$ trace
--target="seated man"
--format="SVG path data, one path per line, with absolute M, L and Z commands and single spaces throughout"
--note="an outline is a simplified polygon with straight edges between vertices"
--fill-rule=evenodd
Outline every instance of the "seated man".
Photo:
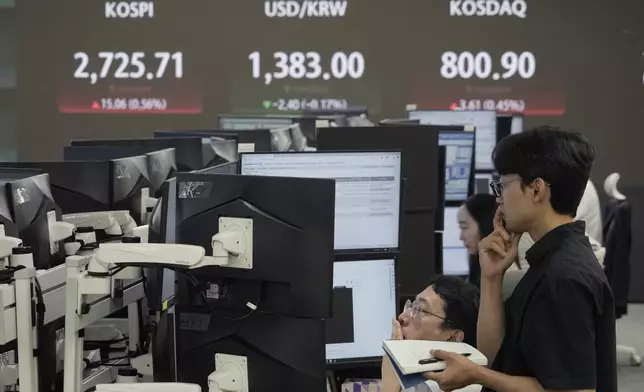
M 402 313 L 393 322 L 392 339 L 426 340 L 464 342 L 476 347 L 476 333 L 479 303 L 479 292 L 476 286 L 458 277 L 440 275 L 433 278 L 426 289 L 417 296 L 414 302 L 408 301 Z M 381 392 L 400 392 L 401 388 L 392 366 L 387 357 L 383 356 Z M 438 385 L 431 380 L 415 388 L 413 392 L 432 392 L 439 391 Z M 459 390 L 465 392 L 479 392 L 482 387 L 475 385 Z

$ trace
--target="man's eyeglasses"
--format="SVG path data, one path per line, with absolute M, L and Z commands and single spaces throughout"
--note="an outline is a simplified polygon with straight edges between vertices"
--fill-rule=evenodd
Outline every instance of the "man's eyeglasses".
M 446 318 L 425 310 L 421 308 L 417 301 L 407 300 L 404 306 L 404 311 L 405 313 L 409 311 L 412 319 L 417 318 L 420 314 L 421 316 L 424 314 L 433 316 L 438 318 L 446 322 L 447 322 Z
M 490 182 L 490 187 L 492 191 L 494 196 L 498 198 L 502 197 L 503 190 L 506 185 L 512 182 L 520 180 L 520 178 L 515 178 L 509 180 L 504 183 L 499 179 L 495 179 Z
M 492 190 L 494 196 L 498 198 L 502 197 L 502 195 L 504 187 L 513 182 L 521 180 L 521 178 L 515 178 L 502 182 L 500 178 L 491 181 L 490 186 Z M 549 187 L 551 185 L 545 181 L 545 185 Z

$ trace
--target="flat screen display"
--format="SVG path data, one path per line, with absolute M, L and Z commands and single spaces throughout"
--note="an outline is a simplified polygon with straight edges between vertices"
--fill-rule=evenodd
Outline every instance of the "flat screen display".
M 401 152 L 303 152 L 300 153 L 241 154 L 240 174 L 245 175 L 276 176 L 314 178 L 332 178 L 336 180 L 335 223 L 335 250 L 360 250 L 364 249 L 379 250 L 393 249 L 398 248 L 401 187 Z
M 396 315 L 396 299 L 395 264 L 393 259 L 389 260 L 369 260 L 334 262 L 333 293 L 333 317 L 327 320 L 327 363 L 354 361 L 382 357 L 382 341 L 390 338 L 392 320 Z

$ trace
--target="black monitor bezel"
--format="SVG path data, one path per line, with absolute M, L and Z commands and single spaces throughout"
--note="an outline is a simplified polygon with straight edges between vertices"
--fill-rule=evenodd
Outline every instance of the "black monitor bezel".
M 292 155 L 299 154 L 350 154 L 389 153 L 400 153 L 399 193 L 399 208 L 398 225 L 397 246 L 393 248 L 374 248 L 352 249 L 344 249 L 340 250 L 334 249 L 334 253 L 337 258 L 349 258 L 353 257 L 357 254 L 365 255 L 367 258 L 371 255 L 390 254 L 398 254 L 402 237 L 402 217 L 404 212 L 403 197 L 403 182 L 402 165 L 404 157 L 402 151 L 398 149 L 392 149 L 390 150 L 341 150 L 333 151 L 329 150 L 317 151 L 297 151 L 275 152 L 246 152 L 238 154 L 237 169 L 237 173 L 241 175 L 243 160 L 244 155 L 288 154 Z
M 454 112 L 459 113 L 463 112 L 467 113 L 490 112 L 495 114 L 495 124 L 494 128 L 495 132 L 495 144 L 498 143 L 498 135 L 497 122 L 498 113 L 493 110 L 461 110 L 439 109 L 414 109 L 412 110 L 406 110 L 407 119 L 410 115 L 410 114 L 414 112 Z M 492 168 L 480 169 L 476 168 L 476 155 L 474 155 L 474 168 L 476 172 L 480 171 L 484 171 L 493 170 Z M 423 125 L 427 125 L 440 127 L 441 126 L 460 126 L 457 124 L 420 124 Z M 476 124 L 469 124 L 465 126 L 459 125 L 466 128 L 470 126 L 474 127 L 474 132 L 476 132 L 476 128 Z M 476 133 L 475 134 L 475 140 L 474 144 L 476 147 Z M 474 154 L 476 154 L 476 148 L 474 150 Z
M 296 118 L 300 118 L 292 115 L 260 115 L 254 115 L 250 114 L 246 115 L 225 114 L 221 114 L 217 116 L 217 128 L 222 130 L 231 131 L 237 131 L 252 130 L 257 128 L 246 128 L 248 129 L 241 128 L 237 129 L 231 128 L 224 128 L 222 124 L 222 120 L 231 119 L 246 119 L 253 120 L 251 119 L 282 120 L 287 120 L 291 122 L 286 126 L 290 126 L 294 124 Z M 277 129 L 275 128 L 266 128 L 262 127 L 256 129 Z M 283 127 L 284 125 L 275 126 L 278 128 Z M 265 123 L 260 125 L 266 125 Z
M 474 177 L 475 173 L 476 147 L 476 138 L 475 129 L 473 130 L 465 129 L 460 130 L 451 130 L 439 131 L 439 147 L 440 145 L 440 133 L 442 132 L 451 133 L 455 134 L 460 133 L 472 134 L 472 154 L 470 168 L 470 172 L 469 176 L 467 194 L 466 198 L 457 200 L 448 200 L 446 196 L 444 190 L 443 200 L 445 205 L 457 203 L 461 204 L 469 197 L 474 194 Z M 445 180 L 445 187 L 447 185 Z
M 352 257 L 342 258 L 335 257 L 334 262 L 349 262 L 375 260 L 394 260 L 394 277 L 395 317 L 397 317 L 400 312 L 399 299 L 399 286 L 397 277 L 398 273 L 398 253 L 393 253 L 365 254 L 353 254 Z M 337 360 L 332 360 L 326 359 L 326 364 L 328 369 L 336 370 L 354 368 L 364 366 L 372 366 L 380 364 L 383 357 L 382 356 L 367 357 L 345 358 Z

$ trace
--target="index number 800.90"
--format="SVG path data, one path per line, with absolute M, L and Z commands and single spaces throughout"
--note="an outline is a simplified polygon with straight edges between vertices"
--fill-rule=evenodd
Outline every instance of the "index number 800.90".
M 91 62 L 90 55 L 84 52 L 76 52 L 73 57 L 77 64 L 74 74 L 74 78 L 81 79 L 89 79 L 93 85 L 100 79 L 110 78 L 121 79 L 159 79 L 164 77 L 172 60 L 174 67 L 174 77 L 178 79 L 183 78 L 183 54 L 180 52 L 154 52 L 153 56 L 156 60 L 154 65 L 146 64 L 146 54 L 143 52 L 99 52 L 96 57 L 101 64 L 99 72 L 89 72 L 88 68 Z
M 510 51 L 503 53 L 500 57 L 498 62 L 500 67 L 496 66 L 497 61 L 495 61 L 490 53 L 484 51 L 480 52 L 458 52 L 449 51 L 443 53 L 441 57 L 441 65 L 440 72 L 442 77 L 446 79 L 453 79 L 458 78 L 465 79 L 469 79 L 474 77 L 478 79 L 492 79 L 496 80 L 513 78 L 517 76 L 522 79 L 531 79 L 536 72 L 536 59 L 533 53 L 528 51 L 519 53 Z

